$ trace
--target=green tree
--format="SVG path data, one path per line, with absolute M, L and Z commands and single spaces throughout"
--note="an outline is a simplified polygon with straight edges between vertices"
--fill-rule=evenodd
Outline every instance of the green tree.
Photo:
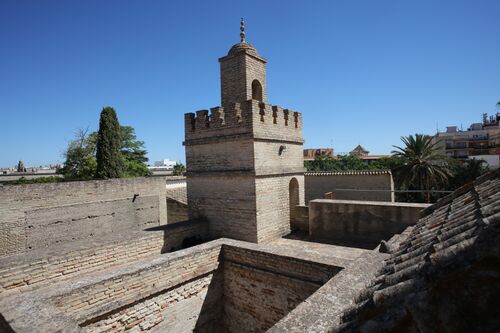
M 148 162 L 147 153 L 144 146 L 144 141 L 139 141 L 136 136 L 134 127 L 128 126 L 121 126 L 121 152 L 125 159 L 131 161 L 136 161 L 142 163 Z
M 432 141 L 432 137 L 421 134 L 415 134 L 415 136 L 411 135 L 401 138 L 405 146 L 403 147 L 393 146 L 397 149 L 392 151 L 392 155 L 402 158 L 403 164 L 395 168 L 393 172 L 397 183 L 404 188 L 411 190 L 424 190 L 424 200 L 430 203 L 430 191 L 444 185 L 447 181 L 450 175 L 448 167 L 442 156 L 438 155 L 438 149 Z
M 365 163 L 361 158 L 357 156 L 347 155 L 339 155 L 334 157 L 324 154 L 314 156 L 316 160 L 310 161 L 304 161 L 304 165 L 307 171 L 317 172 L 320 171 L 330 171 L 353 170 L 364 170 L 385 169 L 387 168 L 382 162 L 378 163 Z
M 455 190 L 460 187 L 473 181 L 478 177 L 487 172 L 489 169 L 484 160 L 476 159 L 469 159 L 465 161 L 457 160 L 453 159 L 449 161 L 449 162 L 452 175 L 449 180 L 448 190 Z
M 59 173 L 64 175 L 65 178 L 72 179 L 91 179 L 95 177 L 97 163 L 95 157 L 95 143 L 91 137 L 87 135 L 88 130 L 81 130 L 81 129 L 76 132 L 74 140 L 70 141 L 66 150 L 64 153 L 65 160 L 64 167 L 59 170 Z
M 123 159 L 120 151 L 121 147 L 121 138 L 120 127 L 115 110 L 111 107 L 104 107 L 100 116 L 99 128 L 97 138 L 97 144 L 96 155 L 97 165 L 96 176 L 99 178 L 118 178 L 122 176 L 123 168 Z
M 173 174 L 176 175 L 181 175 L 185 174 L 186 170 L 185 166 L 181 163 L 180 162 L 176 163 L 173 169 Z
M 144 142 L 137 140 L 134 128 L 130 126 L 121 126 L 121 148 L 120 150 L 123 161 L 124 169 L 124 177 L 132 177 L 145 176 L 149 174 L 149 171 L 145 163 L 148 161 L 147 152 L 144 147 Z

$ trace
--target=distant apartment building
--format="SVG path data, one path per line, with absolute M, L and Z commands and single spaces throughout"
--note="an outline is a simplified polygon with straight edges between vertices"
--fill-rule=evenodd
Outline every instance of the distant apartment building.
M 303 151 L 304 161 L 310 161 L 314 160 L 316 156 L 320 155 L 324 155 L 333 157 L 334 155 L 334 149 L 332 148 L 318 148 L 316 149 L 304 149 Z
M 174 168 L 174 167 L 177 163 L 178 162 L 167 159 L 165 159 L 161 161 L 155 161 L 153 166 L 151 168 L 151 166 L 148 168 L 153 169 L 155 169 L 156 168 L 170 170 Z
M 500 114 L 498 111 L 496 115 L 488 116 L 484 114 L 482 123 L 474 123 L 466 130 L 459 130 L 456 125 L 447 127 L 445 132 L 438 132 L 434 138 L 442 155 L 453 158 L 462 159 L 484 159 L 490 166 L 497 167 L 500 161 Z

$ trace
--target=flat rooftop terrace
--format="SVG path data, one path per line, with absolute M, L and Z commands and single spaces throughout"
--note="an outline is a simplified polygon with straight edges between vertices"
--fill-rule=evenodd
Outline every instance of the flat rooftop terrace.
M 262 245 L 226 239 L 219 239 L 186 249 L 153 257 L 62 281 L 30 291 L 9 295 L 0 302 L 0 311 L 2 315 L 0 326 L 4 331 L 25 332 L 166 332 L 265 332 L 292 311 L 343 269 L 362 255 L 371 251 L 286 239 L 281 239 Z
M 294 311 L 300 310 L 297 315 L 303 316 L 308 307 L 308 298 L 321 297 L 323 289 L 338 275 L 361 257 L 371 255 L 373 251 L 287 239 L 281 239 L 265 244 L 256 244 L 226 239 L 219 239 L 189 248 L 102 270 L 55 283 L 19 294 L 11 294 L 0 301 L 0 328 L 7 332 L 11 329 L 15 332 L 192 332 L 263 332 L 287 322 L 293 322 Z

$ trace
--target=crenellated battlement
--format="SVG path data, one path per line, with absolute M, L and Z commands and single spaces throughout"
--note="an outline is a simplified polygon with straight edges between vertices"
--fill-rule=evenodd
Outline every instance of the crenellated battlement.
M 230 108 L 216 107 L 206 110 L 201 110 L 194 113 L 186 113 L 185 118 L 186 140 L 217 136 L 248 133 L 255 137 L 260 137 L 269 139 L 278 138 L 283 138 L 295 140 L 302 136 L 302 113 L 254 100 L 249 100 L 243 103 L 234 103 Z

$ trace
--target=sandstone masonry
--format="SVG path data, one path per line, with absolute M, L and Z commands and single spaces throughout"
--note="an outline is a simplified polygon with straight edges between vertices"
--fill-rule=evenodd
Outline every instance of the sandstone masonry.
M 266 103 L 266 60 L 260 56 L 255 48 L 243 41 L 231 47 L 227 56 L 220 58 L 221 72 L 222 106 L 200 111 L 185 114 L 185 137 L 187 172 L 187 188 L 190 218 L 205 218 L 209 221 L 211 237 L 225 237 L 254 242 L 266 242 L 290 233 L 290 207 L 304 202 L 302 114 Z

